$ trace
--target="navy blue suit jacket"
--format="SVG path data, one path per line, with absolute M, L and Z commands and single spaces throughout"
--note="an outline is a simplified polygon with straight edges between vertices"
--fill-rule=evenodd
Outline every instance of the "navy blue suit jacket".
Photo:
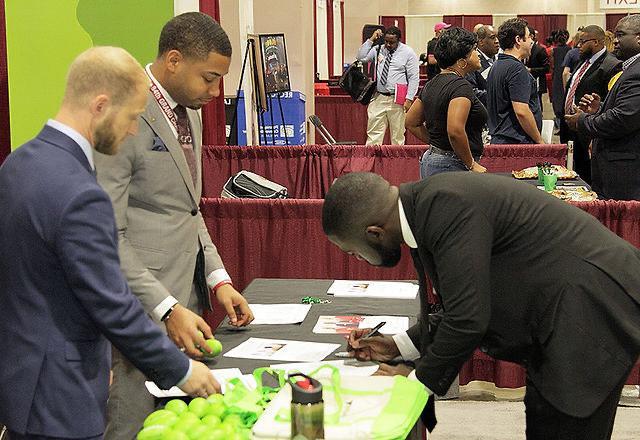
M 16 432 L 59 437 L 87 437 L 100 435 L 104 430 L 110 366 L 110 341 L 152 380 L 165 388 L 175 385 L 187 372 L 190 362 L 147 316 L 138 300 L 130 291 L 120 269 L 115 221 L 110 199 L 97 183 L 84 153 L 72 139 L 52 127 L 45 126 L 38 136 L 11 154 L 0 169 L 0 287 L 0 421 Z

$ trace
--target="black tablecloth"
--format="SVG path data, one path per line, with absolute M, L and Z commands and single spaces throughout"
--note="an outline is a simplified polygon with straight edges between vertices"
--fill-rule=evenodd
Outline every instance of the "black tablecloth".
M 356 298 L 336 298 L 326 294 L 333 280 L 256 279 L 242 292 L 250 304 L 301 303 L 301 299 L 307 295 L 332 300 L 327 304 L 313 304 L 303 323 L 288 325 L 251 325 L 243 329 L 236 329 L 225 323 L 217 329 L 215 335 L 223 344 L 223 354 L 251 337 L 274 339 L 282 339 L 343 344 L 333 353 L 346 350 L 346 342 L 343 335 L 331 334 L 314 334 L 312 330 L 320 315 L 376 315 L 409 316 L 410 326 L 417 322 L 416 316 L 419 312 L 419 299 L 407 300 Z M 244 373 L 250 373 L 256 368 L 288 361 L 261 360 L 232 358 L 221 355 L 207 363 L 211 369 L 226 368 L 238 368 Z M 331 360 L 339 359 L 332 354 L 324 360 Z

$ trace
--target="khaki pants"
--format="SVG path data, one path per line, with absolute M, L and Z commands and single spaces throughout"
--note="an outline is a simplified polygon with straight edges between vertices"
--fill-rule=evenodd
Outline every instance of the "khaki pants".
M 368 106 L 367 112 L 368 116 L 367 133 L 367 145 L 382 145 L 387 126 L 390 126 L 391 140 L 391 145 L 404 145 L 405 139 L 405 114 L 403 106 L 394 103 L 394 95 L 387 96 L 376 93 Z

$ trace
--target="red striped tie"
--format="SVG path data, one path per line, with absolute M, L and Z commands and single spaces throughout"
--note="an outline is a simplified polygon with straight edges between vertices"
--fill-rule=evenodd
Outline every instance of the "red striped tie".
M 565 103 L 565 114 L 571 114 L 575 113 L 573 106 L 576 90 L 582 77 L 590 64 L 588 60 L 583 63 L 580 69 L 577 73 L 567 95 Z

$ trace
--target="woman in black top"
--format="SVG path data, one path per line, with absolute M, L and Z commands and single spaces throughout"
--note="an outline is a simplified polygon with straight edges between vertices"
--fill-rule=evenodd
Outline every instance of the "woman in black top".
M 463 171 L 486 172 L 486 168 L 477 163 L 483 151 L 482 131 L 487 121 L 487 111 L 474 93 L 471 85 L 463 76 L 480 68 L 480 60 L 476 51 L 477 41 L 475 34 L 459 27 L 455 27 L 443 32 L 435 46 L 435 54 L 442 71 L 424 86 L 419 98 L 416 98 L 406 117 L 406 128 L 421 140 L 431 145 L 420 161 L 421 173 L 422 178 L 446 171 Z

